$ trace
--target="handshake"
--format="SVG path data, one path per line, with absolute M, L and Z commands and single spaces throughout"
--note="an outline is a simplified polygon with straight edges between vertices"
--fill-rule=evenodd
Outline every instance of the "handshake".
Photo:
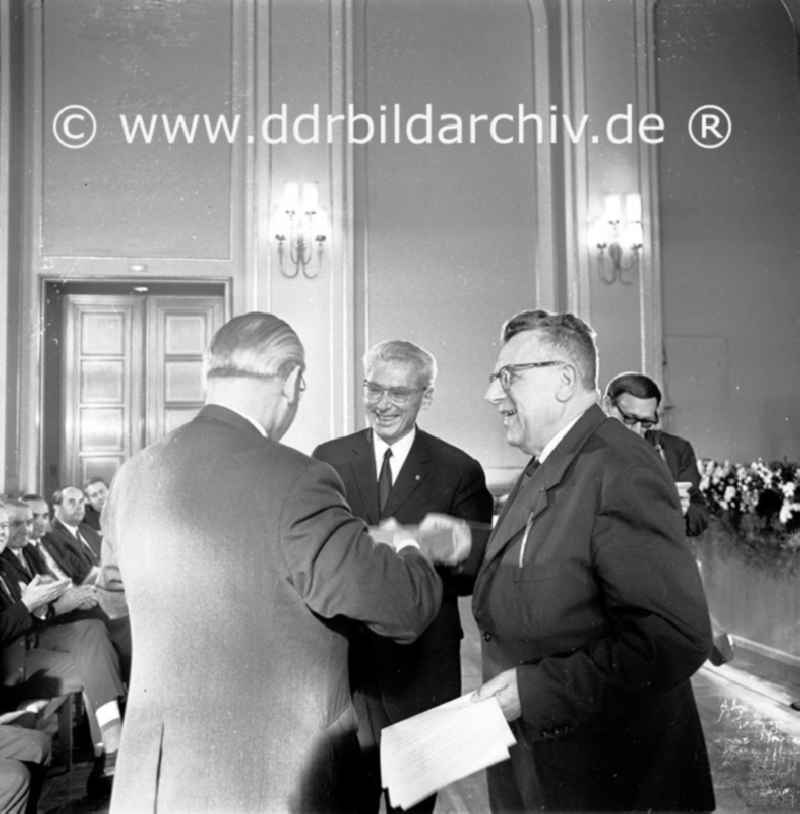
M 400 525 L 394 518 L 384 521 L 380 526 L 368 528 L 374 542 L 390 545 L 397 551 L 408 545 L 416 545 L 431 563 L 449 566 L 458 565 L 468 557 L 471 549 L 472 537 L 469 525 L 466 521 L 443 514 L 428 513 L 418 525 Z

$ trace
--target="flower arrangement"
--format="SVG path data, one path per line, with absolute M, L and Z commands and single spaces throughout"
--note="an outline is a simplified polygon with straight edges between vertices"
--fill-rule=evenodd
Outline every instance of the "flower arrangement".
M 711 511 L 729 524 L 752 545 L 759 544 L 797 551 L 800 547 L 800 464 L 783 461 L 768 464 L 761 459 L 747 465 L 704 459 L 697 462 L 701 478 L 699 487 Z

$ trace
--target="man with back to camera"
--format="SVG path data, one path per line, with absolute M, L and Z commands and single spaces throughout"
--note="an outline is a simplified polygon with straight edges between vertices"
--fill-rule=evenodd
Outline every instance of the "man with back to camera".
M 708 512 L 706 502 L 699 488 L 700 478 L 695 452 L 688 441 L 679 436 L 657 429 L 660 420 L 659 409 L 662 398 L 661 390 L 652 379 L 639 372 L 624 372 L 614 377 L 607 385 L 604 397 L 604 407 L 608 415 L 617 419 L 652 445 L 666 465 L 675 483 L 689 483 L 688 496 L 681 495 L 682 508 L 685 518 L 686 536 L 691 537 L 699 536 L 708 527 Z M 730 635 L 723 630 L 711 615 L 713 645 L 709 658 L 712 664 L 718 666 L 733 660 L 733 645 Z
M 480 464 L 459 449 L 416 427 L 418 413 L 431 404 L 436 376 L 436 359 L 427 351 L 405 340 L 390 340 L 376 344 L 364 354 L 363 399 L 369 428 L 321 445 L 312 455 L 332 465 L 341 477 L 352 512 L 374 526 L 390 518 L 402 524 L 416 524 L 433 512 L 489 525 L 494 507 Z M 460 657 L 461 628 L 457 603 L 458 596 L 470 593 L 487 535 L 476 533 L 469 560 L 457 568 L 438 566 L 445 590 L 439 615 L 413 645 L 398 644 L 366 632 L 351 643 L 351 680 L 364 762 L 362 811 L 369 814 L 379 811 L 380 799 L 379 745 L 381 728 L 459 696 L 461 690 Z M 419 814 L 433 811 L 435 794 L 408 810 Z
M 714 799 L 704 739 L 689 679 L 704 661 L 711 646 L 707 608 L 696 565 L 685 542 L 677 492 L 651 446 L 603 413 L 597 404 L 597 356 L 593 330 L 577 317 L 538 310 L 523 311 L 503 325 L 502 344 L 485 397 L 501 415 L 507 442 L 532 458 L 515 486 L 489 540 L 473 593 L 473 610 L 481 634 L 484 683 L 477 698 L 496 697 L 518 740 L 507 761 L 487 769 L 491 811 L 712 810 Z
M 157 807 L 166 811 L 351 811 L 358 777 L 350 774 L 356 744 L 347 673 L 347 633 L 355 622 L 398 641 L 412 642 L 439 612 L 442 582 L 414 540 L 399 532 L 390 545 L 376 544 L 348 507 L 334 469 L 279 443 L 295 416 L 304 388 L 305 353 L 299 338 L 289 325 L 272 314 L 252 312 L 232 319 L 218 330 L 205 354 L 206 404 L 196 418 L 126 462 L 116 474 L 103 517 L 107 553 L 114 552 L 130 606 L 136 652 L 112 809 L 116 813 Z M 468 553 L 469 539 L 458 537 L 461 558 Z

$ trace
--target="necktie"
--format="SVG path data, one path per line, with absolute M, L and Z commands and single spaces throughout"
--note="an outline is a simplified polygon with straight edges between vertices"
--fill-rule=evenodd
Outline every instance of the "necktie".
M 382 515 L 389 498 L 392 487 L 392 476 L 390 462 L 392 455 L 392 451 L 390 447 L 385 451 L 378 479 L 378 492 L 379 512 Z

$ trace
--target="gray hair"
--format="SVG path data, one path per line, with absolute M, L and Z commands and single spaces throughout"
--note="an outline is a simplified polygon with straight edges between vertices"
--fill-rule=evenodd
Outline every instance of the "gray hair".
M 587 323 L 571 313 L 555 313 L 540 309 L 528 309 L 518 313 L 504 324 L 501 334 L 502 342 L 507 342 L 516 334 L 526 331 L 536 331 L 538 336 L 548 345 L 563 352 L 576 367 L 583 387 L 588 390 L 596 389 L 598 362 L 595 332 Z
M 203 370 L 205 378 L 286 378 L 294 367 L 305 368 L 304 348 L 298 336 L 288 323 L 269 313 L 253 311 L 233 318 L 217 331 L 204 355 Z
M 377 361 L 399 361 L 413 364 L 417 371 L 420 386 L 427 388 L 433 387 L 438 372 L 436 360 L 432 353 L 411 342 L 403 340 L 386 340 L 376 344 L 366 351 L 363 357 L 363 366 L 365 374 L 369 372 Z

